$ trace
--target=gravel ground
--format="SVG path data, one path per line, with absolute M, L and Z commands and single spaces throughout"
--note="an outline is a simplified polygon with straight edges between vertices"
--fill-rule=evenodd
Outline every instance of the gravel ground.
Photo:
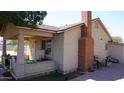
M 95 71 L 96 72 L 93 72 L 89 73 L 91 72 L 86 72 L 85 74 L 80 76 L 70 80 L 73 81 L 85 81 L 89 80 L 98 81 L 113 81 L 120 80 L 124 79 L 124 64 L 118 63 L 114 64 L 113 64 L 108 67 L 105 67 Z

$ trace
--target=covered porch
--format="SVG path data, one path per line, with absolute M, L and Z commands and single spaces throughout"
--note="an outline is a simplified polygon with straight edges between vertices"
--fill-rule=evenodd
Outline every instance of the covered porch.
M 35 76 L 41 74 L 45 74 L 50 72 L 56 70 L 56 65 L 52 56 L 52 50 L 51 46 L 52 44 L 53 32 L 43 30 L 39 29 L 35 29 L 31 28 L 23 27 L 16 26 L 10 23 L 2 29 L 3 45 L 2 63 L 5 68 L 6 68 L 5 64 L 6 54 L 6 40 L 17 40 L 18 43 L 17 48 L 17 54 L 16 56 L 12 56 L 11 54 L 10 63 L 10 67 L 9 65 L 11 72 L 12 76 L 16 79 L 18 79 L 22 78 Z

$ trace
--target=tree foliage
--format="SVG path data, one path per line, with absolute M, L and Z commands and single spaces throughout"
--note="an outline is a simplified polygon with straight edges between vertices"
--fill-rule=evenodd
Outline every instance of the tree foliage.
M 120 43 L 124 42 L 123 41 L 122 37 L 118 36 L 114 36 L 112 37 L 113 41 L 113 42 Z
M 35 27 L 36 29 L 37 25 L 41 25 L 42 24 L 44 19 L 47 14 L 47 12 L 45 11 L 0 11 L 0 31 L 2 27 L 4 25 L 2 24 L 12 23 L 18 26 Z M 13 45 L 17 45 L 17 41 L 13 40 L 11 40 L 10 39 L 9 44 Z
M 26 26 L 37 27 L 35 26 L 39 24 L 40 26 L 43 22 L 44 18 L 47 14 L 47 12 L 45 11 L 0 11 L 0 26 L 3 26 L 1 25 L 6 24 L 10 22 L 16 25 L 21 26 Z

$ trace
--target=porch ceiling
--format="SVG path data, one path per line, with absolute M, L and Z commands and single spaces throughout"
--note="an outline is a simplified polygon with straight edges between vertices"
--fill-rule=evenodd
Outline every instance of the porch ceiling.
M 34 38 L 34 36 L 32 36 L 24 35 L 24 39 L 27 40 Z M 17 40 L 18 38 L 18 36 L 16 35 L 7 39 L 13 40 Z
M 6 38 L 7 39 L 17 39 L 17 35 L 22 34 L 24 34 L 25 38 L 25 39 L 35 37 L 33 36 L 47 37 L 53 37 L 53 35 L 54 33 L 49 31 L 37 29 L 30 28 L 30 29 L 25 28 L 16 26 L 10 23 L 8 24 L 7 24 L 4 30 L 4 32 L 3 30 L 0 34 L 2 34 L 0 35 Z

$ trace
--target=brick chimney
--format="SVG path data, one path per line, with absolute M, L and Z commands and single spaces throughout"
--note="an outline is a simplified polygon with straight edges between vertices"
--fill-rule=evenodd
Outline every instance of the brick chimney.
M 85 12 L 81 12 L 81 20 L 85 25 L 87 28 L 87 32 L 88 34 L 87 35 L 91 36 L 92 35 L 91 32 L 91 28 L 92 22 L 91 24 L 92 19 L 92 15 L 91 11 L 83 11 Z
M 94 44 L 92 36 L 92 30 L 91 32 L 92 26 L 92 16 L 91 11 L 84 11 L 82 12 L 81 13 L 81 20 L 84 24 L 85 25 L 81 26 L 81 38 L 79 40 L 79 59 L 78 63 L 79 61 L 78 65 L 78 69 L 81 70 L 85 71 L 91 68 L 93 63 L 94 49 Z

